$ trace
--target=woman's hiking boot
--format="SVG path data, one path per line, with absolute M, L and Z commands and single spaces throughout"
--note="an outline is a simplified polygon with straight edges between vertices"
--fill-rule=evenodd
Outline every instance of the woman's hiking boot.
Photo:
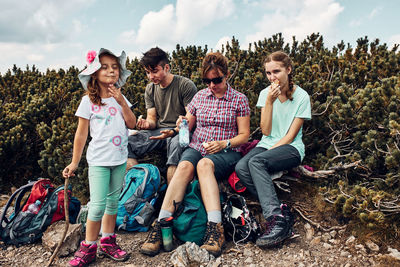
M 263 247 L 267 248 L 276 246 L 282 243 L 285 239 L 289 238 L 292 234 L 291 226 L 287 219 L 282 215 L 272 215 L 266 219 L 266 224 L 267 224 L 265 233 L 259 237 L 256 241 L 256 246 Z
M 89 244 L 85 244 L 83 240 L 80 244 L 80 247 L 78 251 L 74 253 L 74 258 L 70 261 L 69 262 L 69 266 L 77 267 L 81 267 L 88 266 L 92 261 L 93 263 L 96 259 L 97 245 L 96 243 L 91 245 Z
M 142 245 L 141 249 L 140 250 L 141 253 L 150 256 L 154 256 L 158 254 L 160 250 L 162 244 L 162 240 L 160 223 L 157 219 L 153 224 L 152 226 L 152 230 L 150 231 L 148 236 L 146 240 Z
M 100 241 L 100 246 L 98 254 L 101 258 L 105 257 L 105 256 L 110 258 L 116 261 L 124 261 L 128 259 L 129 255 L 126 251 L 122 250 L 116 242 L 116 236 L 114 233 L 114 235 L 106 237 L 101 238 Z
M 222 248 L 225 242 L 224 229 L 221 223 L 216 224 L 218 223 L 210 222 L 211 221 L 207 222 L 207 227 L 206 232 L 204 238 L 204 242 L 202 246 L 200 247 L 205 249 L 211 254 L 215 257 L 221 256 Z
M 290 236 L 293 236 L 294 234 L 293 230 L 294 220 L 294 216 L 292 212 L 291 212 L 289 207 L 285 204 L 281 204 L 280 207 L 282 214 L 286 220 L 289 225 Z

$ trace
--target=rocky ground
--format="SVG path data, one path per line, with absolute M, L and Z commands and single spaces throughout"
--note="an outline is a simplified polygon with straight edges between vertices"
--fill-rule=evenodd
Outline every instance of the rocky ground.
M 360 242 L 353 236 L 347 236 L 344 230 L 325 232 L 318 232 L 309 224 L 300 218 L 296 218 L 295 229 L 295 236 L 283 244 L 280 248 L 268 249 L 261 249 L 252 243 L 235 246 L 232 242 L 228 243 L 221 257 L 211 260 L 207 265 L 212 267 L 245 266 L 339 266 L 343 267 L 358 266 L 400 266 L 400 254 L 397 250 L 386 247 L 380 247 L 371 241 Z M 154 257 L 148 257 L 139 253 L 140 245 L 148 233 L 119 233 L 118 239 L 121 246 L 131 253 L 130 259 L 124 263 L 114 262 L 109 259 L 98 259 L 92 266 L 171 266 L 178 261 L 177 252 L 163 252 Z M 42 243 L 30 245 L 25 245 L 18 248 L 14 246 L 9 246 L 0 251 L 0 266 L 46 266 L 52 253 L 46 250 Z M 52 266 L 67 266 L 70 257 L 55 258 Z M 207 266 L 206 263 L 197 263 L 192 260 L 191 264 L 186 266 Z M 190 255 L 197 252 L 189 252 Z
M 132 257 L 125 262 L 115 262 L 107 258 L 97 260 L 92 266 L 154 266 L 158 267 L 167 266 L 206 266 L 218 267 L 243 266 L 288 266 L 336 266 L 340 267 L 363 266 L 400 266 L 400 241 L 396 240 L 385 241 L 384 233 L 371 232 L 360 234 L 353 229 L 358 228 L 345 222 L 340 218 L 336 218 L 331 207 L 318 197 L 318 192 L 307 183 L 301 183 L 297 182 L 290 184 L 291 192 L 287 193 L 279 190 L 278 194 L 280 199 L 291 206 L 295 216 L 294 237 L 286 241 L 281 247 L 272 249 L 261 249 L 253 243 L 236 245 L 232 242 L 228 242 L 221 256 L 216 259 L 209 259 L 209 255 L 194 245 L 184 245 L 171 252 L 163 252 L 153 258 L 141 254 L 139 250 L 142 243 L 146 238 L 148 233 L 133 233 L 121 232 L 117 233 L 120 246 L 128 251 Z M 0 266 L 46 266 L 53 252 L 45 247 L 46 242 L 17 247 L 13 246 L 5 246 L 0 240 Z M 258 221 L 262 221 L 258 201 L 247 197 L 249 207 L 255 215 Z M 51 266 L 67 266 L 71 256 L 56 258 Z M 229 188 L 222 188 L 225 192 Z M 181 263 L 186 261 L 186 265 Z

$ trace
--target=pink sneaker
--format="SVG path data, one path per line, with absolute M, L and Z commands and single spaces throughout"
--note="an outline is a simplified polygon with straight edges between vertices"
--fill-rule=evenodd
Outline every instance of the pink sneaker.
M 82 240 L 79 250 L 74 254 L 74 258 L 69 262 L 69 266 L 78 267 L 88 266 L 90 263 L 96 261 L 97 244 L 92 244 L 94 245 L 85 244 Z
M 101 238 L 100 242 L 100 246 L 98 254 L 99 257 L 103 257 L 106 256 L 114 260 L 119 261 L 123 261 L 128 260 L 129 256 L 126 251 L 122 250 L 116 243 L 116 236 L 114 233 L 114 235 L 107 237 Z

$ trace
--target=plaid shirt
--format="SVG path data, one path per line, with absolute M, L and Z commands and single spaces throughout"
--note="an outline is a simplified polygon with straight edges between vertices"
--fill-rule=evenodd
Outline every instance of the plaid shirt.
M 243 94 L 235 90 L 228 84 L 228 88 L 223 97 L 219 98 L 215 97 L 209 88 L 201 90 L 195 95 L 187 107 L 189 112 L 196 117 L 196 128 L 194 132 L 189 146 L 199 151 L 204 157 L 207 153 L 203 146 L 203 142 L 226 140 L 233 138 L 238 135 L 237 117 L 243 117 L 251 115 L 247 97 Z M 235 148 L 231 150 L 239 151 L 239 147 Z

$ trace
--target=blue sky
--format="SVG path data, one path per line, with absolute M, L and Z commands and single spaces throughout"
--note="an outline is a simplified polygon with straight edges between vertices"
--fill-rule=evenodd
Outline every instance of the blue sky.
M 256 0 L 162 0 L 155 1 L 123 0 L 24 0 L 20 1 L 10 0 L 0 0 L 0 73 L 4 73 L 15 64 L 23 69 L 27 66 L 35 65 L 39 70 L 67 68 L 73 65 L 81 69 L 85 66 L 85 56 L 88 50 L 97 50 L 102 46 L 118 53 L 124 49 L 130 57 L 140 56 L 151 47 L 158 46 L 170 53 L 178 43 L 182 46 L 193 45 L 218 49 L 235 35 L 243 49 L 247 49 L 249 43 L 270 37 L 276 33 L 281 32 L 288 43 L 294 35 L 300 41 L 313 32 L 320 32 L 324 37 L 325 43 L 329 48 L 342 40 L 354 46 L 358 38 L 366 36 L 371 40 L 378 38 L 390 48 L 396 43 L 400 43 L 400 1 L 394 0 Z

